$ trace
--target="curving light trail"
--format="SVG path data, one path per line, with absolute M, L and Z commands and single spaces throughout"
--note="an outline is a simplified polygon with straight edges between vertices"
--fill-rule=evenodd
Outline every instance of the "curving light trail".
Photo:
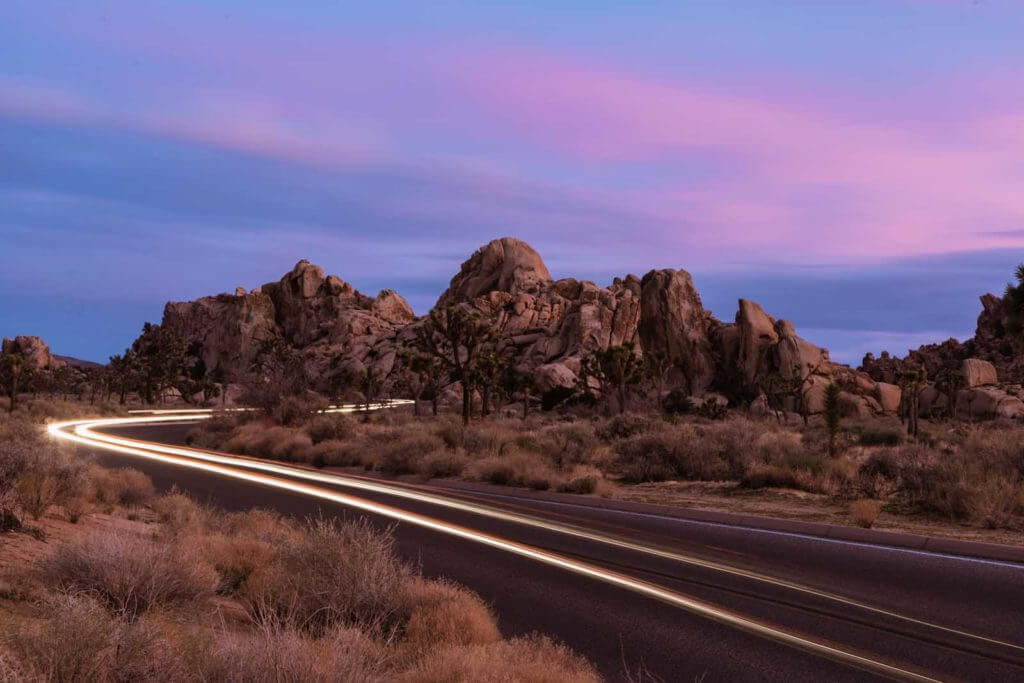
M 54 437 L 91 447 L 191 468 L 306 495 L 450 535 L 520 556 L 645 595 L 723 624 L 839 662 L 897 680 L 932 681 L 936 679 L 824 643 L 817 642 L 648 582 L 614 571 L 504 538 L 355 496 L 292 480 L 246 470 L 254 470 L 372 491 L 423 501 L 590 539 L 783 586 L 863 607 L 859 603 L 754 573 L 702 560 L 527 516 L 363 480 L 346 478 L 186 448 L 169 446 L 97 433 L 93 428 L 177 421 L 210 419 L 208 412 L 185 411 L 144 417 L 70 421 L 48 425 L 48 431 Z M 335 407 L 335 412 L 352 412 L 354 406 Z M 876 610 L 892 616 L 900 616 L 881 610 Z

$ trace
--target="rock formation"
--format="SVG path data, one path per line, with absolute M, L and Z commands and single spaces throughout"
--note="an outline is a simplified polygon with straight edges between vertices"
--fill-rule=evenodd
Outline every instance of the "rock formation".
M 440 308 L 456 305 L 467 308 L 492 326 L 499 346 L 519 369 L 533 371 L 540 391 L 577 384 L 583 358 L 595 349 L 629 343 L 641 354 L 657 355 L 666 364 L 666 389 L 676 389 L 697 397 L 713 390 L 743 401 L 755 399 L 769 375 L 795 381 L 806 395 L 803 402 L 811 412 L 820 411 L 825 385 L 838 380 L 847 388 L 845 404 L 850 413 L 891 412 L 899 405 L 899 388 L 828 360 L 828 352 L 799 337 L 791 322 L 772 318 L 755 301 L 740 300 L 734 322 L 722 323 L 704 309 L 691 275 L 683 270 L 651 270 L 641 279 L 633 275 L 617 278 L 608 286 L 568 278 L 554 281 L 539 254 L 520 239 L 504 238 L 486 244 L 465 261 L 435 305 Z M 411 347 L 420 323 L 402 297 L 388 289 L 371 298 L 307 261 L 301 261 L 281 279 L 258 288 L 166 305 L 162 325 L 174 326 L 200 354 L 208 371 L 220 371 L 228 379 L 244 374 L 267 342 L 282 342 L 299 353 L 318 389 L 326 391 L 340 374 L 369 369 L 395 383 L 401 378 L 396 359 L 401 351 Z
M 19 335 L 14 338 L 3 338 L 2 343 L 2 353 L 20 356 L 29 367 L 36 370 L 52 370 L 66 366 L 66 362 L 52 355 L 48 346 L 42 339 L 36 336 Z

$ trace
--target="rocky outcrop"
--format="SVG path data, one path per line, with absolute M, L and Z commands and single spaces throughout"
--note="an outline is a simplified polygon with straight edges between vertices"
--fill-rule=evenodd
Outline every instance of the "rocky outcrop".
M 605 286 L 569 278 L 554 280 L 536 250 L 514 238 L 502 238 L 483 246 L 464 262 L 435 306 L 463 306 L 491 325 L 498 347 L 518 369 L 533 371 L 540 391 L 577 385 L 583 358 L 597 348 L 631 343 L 640 354 L 657 355 L 665 362 L 666 389 L 680 389 L 695 397 L 720 391 L 735 405 L 755 400 L 767 378 L 778 376 L 800 387 L 810 413 L 820 412 L 825 385 L 837 380 L 850 389 L 849 410 L 854 413 L 890 411 L 899 401 L 899 390 L 880 386 L 870 376 L 830 362 L 827 351 L 799 337 L 792 322 L 772 318 L 756 302 L 740 299 L 734 322 L 722 323 L 705 310 L 691 275 L 684 270 L 651 270 L 642 279 L 629 274 Z M 362 294 L 350 284 L 304 259 L 278 281 L 252 289 L 166 305 L 163 324 L 175 326 L 208 368 L 232 382 L 247 372 L 260 350 L 270 342 L 282 343 L 297 351 L 319 390 L 330 388 L 340 376 L 370 371 L 397 384 L 396 359 L 414 344 L 420 322 L 403 298 L 390 289 L 372 297 Z
M 551 276 L 538 253 L 526 243 L 511 237 L 505 237 L 491 242 L 482 247 L 463 263 L 459 273 L 453 278 L 448 289 L 437 302 L 438 308 L 458 303 L 468 302 L 494 291 L 504 292 L 512 295 L 537 293 L 541 285 L 552 281 Z
M 690 274 L 683 270 L 652 270 L 641 279 L 641 307 L 638 333 L 644 354 L 660 354 L 669 367 L 666 374 L 670 388 L 682 388 L 695 395 L 701 395 L 710 387 L 715 375 L 715 365 L 709 337 L 709 325 L 710 313 L 704 309 Z
M 969 358 L 962 361 L 961 366 L 961 372 L 966 388 L 973 388 L 988 385 L 994 385 L 998 384 L 998 376 L 994 365 L 990 362 L 975 358 Z
M 2 353 L 6 355 L 13 355 L 20 356 L 28 367 L 37 370 L 51 370 L 67 366 L 65 362 L 52 355 L 48 346 L 39 336 L 20 335 L 13 338 L 3 338 L 2 343 Z

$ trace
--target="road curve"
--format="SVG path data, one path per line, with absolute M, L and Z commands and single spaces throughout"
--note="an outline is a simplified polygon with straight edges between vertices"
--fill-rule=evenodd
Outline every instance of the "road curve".
M 50 426 L 53 436 L 74 441 L 114 464 L 127 463 L 150 474 L 161 489 L 174 485 L 232 510 L 266 506 L 292 515 L 359 513 L 393 529 L 401 552 L 430 575 L 446 575 L 472 588 L 493 604 L 507 635 L 539 630 L 560 638 L 595 662 L 610 680 L 644 669 L 664 681 L 689 680 L 1024 680 L 1024 565 L 823 539 L 586 505 L 586 499 L 540 500 L 510 492 L 470 491 L 386 481 L 198 450 L 179 445 L 191 424 L 209 415 L 176 413 L 124 419 L 82 421 Z

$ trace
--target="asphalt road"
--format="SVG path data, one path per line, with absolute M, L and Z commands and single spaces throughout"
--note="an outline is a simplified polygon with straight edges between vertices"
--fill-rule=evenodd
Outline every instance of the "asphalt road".
M 557 530 L 378 491 L 364 491 L 317 481 L 320 486 L 528 546 L 643 582 L 769 627 L 772 632 L 793 635 L 939 680 L 1024 681 L 1024 565 L 908 550 L 588 506 L 582 496 L 544 502 L 509 490 L 463 492 L 402 484 L 402 490 L 431 492 L 455 500 L 565 525 Z M 820 681 L 881 680 L 878 674 L 719 621 L 633 590 L 466 538 L 369 513 L 300 493 L 171 464 L 96 450 L 104 464 L 135 467 L 150 475 L 160 490 L 176 487 L 227 509 L 269 508 L 297 517 L 366 515 L 383 527 L 393 528 L 400 553 L 430 576 L 446 576 L 468 586 L 494 606 L 504 635 L 546 632 L 590 658 L 610 680 L 624 680 L 641 669 L 663 681 Z M 154 442 L 181 443 L 189 426 L 164 425 L 109 428 L 106 432 Z M 583 535 L 565 532 L 566 527 L 585 531 Z

